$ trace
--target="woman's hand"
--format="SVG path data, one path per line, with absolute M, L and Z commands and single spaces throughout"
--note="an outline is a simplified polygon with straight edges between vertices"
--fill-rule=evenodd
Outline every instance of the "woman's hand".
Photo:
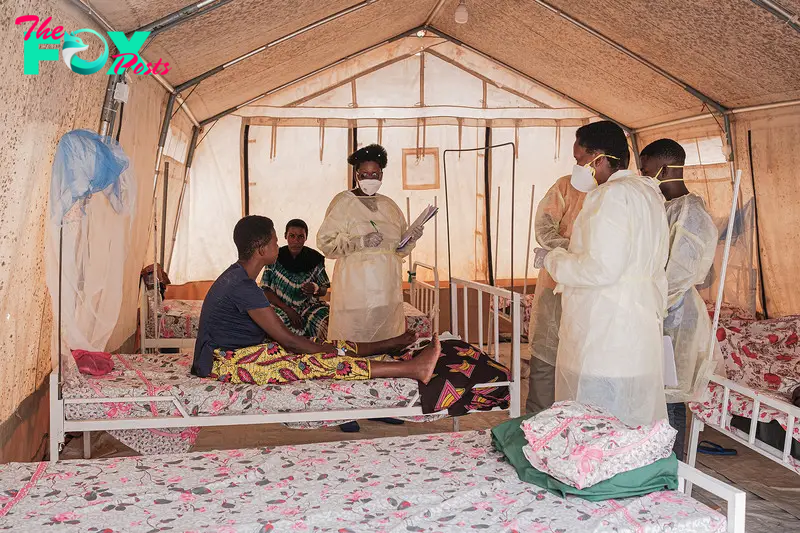
M 383 235 L 377 231 L 368 234 L 363 237 L 363 243 L 365 247 L 370 248 L 375 248 L 379 246 L 383 241 Z
M 408 244 L 412 244 L 415 243 L 422 237 L 424 230 L 422 226 L 419 226 L 412 231 L 411 238 Z
M 312 282 L 308 282 L 301 285 L 301 290 L 305 295 L 310 296 L 316 296 L 319 291 L 319 287 L 316 283 Z

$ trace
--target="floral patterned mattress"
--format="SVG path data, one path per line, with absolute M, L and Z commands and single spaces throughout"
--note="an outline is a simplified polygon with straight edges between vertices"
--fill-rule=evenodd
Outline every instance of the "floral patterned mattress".
M 527 338 L 529 334 L 530 320 L 534 298 L 534 294 L 526 294 L 521 297 L 520 303 L 522 316 L 521 317 L 521 322 L 522 336 Z M 511 302 L 508 298 L 498 298 L 498 304 L 503 313 L 510 314 Z M 489 304 L 490 313 L 494 313 L 494 299 L 490 297 Z
M 358 409 L 371 408 L 408 407 L 419 404 L 419 390 L 417 381 L 400 378 L 342 382 L 332 380 L 304 381 L 286 385 L 254 385 L 223 383 L 215 380 L 198 378 L 189 374 L 193 356 L 184 354 L 143 354 L 127 355 L 113 354 L 115 370 L 104 376 L 96 377 L 80 374 L 73 360 L 64 358 L 64 398 L 127 398 L 139 396 L 158 396 L 170 401 L 162 402 L 136 403 L 65 404 L 66 420 L 105 419 L 180 415 L 172 400 L 176 399 L 191 416 L 207 416 Z M 172 429 L 113 430 L 108 432 L 126 445 L 142 454 L 179 453 L 188 451 L 195 442 L 199 427 Z M 337 421 L 290 423 L 290 427 L 308 429 L 344 423 Z M 445 415 L 423 415 L 408 418 L 412 421 L 421 422 L 438 419 Z
M 800 383 L 800 316 L 787 317 L 760 321 L 756 321 L 740 313 L 725 313 L 717 332 L 717 338 L 724 358 L 726 375 L 728 379 L 769 397 L 790 403 L 791 393 Z M 720 412 L 724 391 L 722 386 L 712 383 L 705 401 L 690 403 L 690 407 L 702 421 L 717 425 L 720 421 Z M 731 390 L 728 407 L 730 414 L 751 418 L 753 413 L 753 400 Z M 779 411 L 762 405 L 759 412 L 759 422 L 777 420 L 785 430 L 787 423 L 787 416 Z M 800 442 L 800 428 L 795 426 L 793 437 Z
M 168 339 L 196 339 L 199 325 L 199 321 L 203 300 L 177 300 L 169 299 L 161 301 L 159 308 L 159 338 Z M 156 337 L 152 312 L 153 297 L 156 291 L 148 291 L 149 309 L 146 322 L 146 335 L 149 340 Z
M 593 503 L 581 499 L 556 497 L 536 486 L 519 481 L 513 468 L 492 448 L 489 432 L 468 432 L 205 453 L 32 464 L 15 463 L 0 466 L 0 530 L 30 531 L 49 526 L 46 531 L 123 531 L 127 532 L 174 531 L 257 532 L 310 531 L 348 533 L 363 532 L 461 532 L 466 531 L 562 533 L 581 532 L 654 533 L 725 532 L 725 517 L 679 492 L 661 492 L 638 498 Z
M 404 311 L 406 323 L 406 329 L 415 331 L 417 339 L 424 338 L 428 338 L 432 336 L 432 323 L 431 318 L 418 309 L 414 307 L 408 302 L 404 302 Z

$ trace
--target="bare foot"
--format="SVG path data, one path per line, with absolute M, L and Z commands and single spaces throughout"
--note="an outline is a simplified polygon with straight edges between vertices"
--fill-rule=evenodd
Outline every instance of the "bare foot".
M 434 334 L 431 343 L 427 346 L 416 356 L 408 363 L 414 366 L 412 371 L 413 377 L 424 384 L 428 384 L 431 378 L 437 362 L 441 353 L 441 344 L 439 340 L 438 334 Z

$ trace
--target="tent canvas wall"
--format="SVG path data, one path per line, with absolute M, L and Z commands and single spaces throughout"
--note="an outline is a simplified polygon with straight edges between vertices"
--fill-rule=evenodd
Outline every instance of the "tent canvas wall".
M 468 2 L 469 23 L 456 25 L 452 15 L 458 0 L 269 0 L 215 0 L 191 3 L 187 0 L 9 0 L 0 4 L 4 30 L 0 35 L 0 124 L 7 144 L 0 155 L 0 303 L 0 345 L 8 356 L 0 364 L 0 443 L 9 443 L 2 459 L 31 459 L 46 429 L 20 426 L 20 418 L 36 421 L 36 401 L 25 402 L 48 374 L 52 320 L 43 274 L 45 202 L 55 144 L 63 133 L 76 128 L 98 129 L 109 76 L 79 76 L 56 62 L 43 62 L 39 76 L 22 75 L 24 27 L 12 24 L 18 16 L 37 14 L 67 28 L 130 31 L 140 28 L 154 30 L 142 55 L 149 60 L 161 58 L 172 65 L 163 79 L 133 76 L 119 139 L 133 163 L 139 199 L 132 242 L 124 273 L 125 307 L 107 348 L 116 350 L 134 333 L 139 268 L 152 261 L 153 204 L 156 162 L 160 171 L 168 158 L 186 165 L 191 137 L 202 139 L 182 202 L 168 191 L 167 218 L 178 230 L 169 268 L 185 280 L 214 276 L 203 264 L 230 261 L 231 243 L 202 243 L 203 224 L 230 227 L 241 214 L 244 197 L 241 159 L 244 122 L 250 122 L 254 147 L 247 186 L 253 209 L 267 209 L 274 175 L 298 172 L 284 148 L 295 143 L 316 164 L 323 133 L 321 172 L 344 188 L 348 171 L 341 163 L 352 143 L 351 124 L 360 132 L 358 143 L 384 138 L 401 150 L 422 146 L 443 149 L 483 142 L 481 130 L 491 124 L 494 141 L 513 138 L 532 148 L 519 151 L 517 215 L 526 218 L 528 185 L 536 180 L 538 197 L 545 192 L 545 181 L 568 171 L 572 129 L 592 116 L 610 117 L 634 132 L 633 147 L 667 134 L 688 140 L 717 137 L 732 148 L 733 164 L 744 171 L 743 205 L 756 198 L 761 271 L 766 299 L 758 302 L 774 315 L 800 312 L 800 301 L 791 276 L 800 252 L 794 221 L 799 215 L 793 193 L 800 110 L 800 34 L 797 23 L 763 1 L 675 0 L 658 8 L 631 0 L 588 0 L 577 5 L 563 0 Z M 474 235 L 465 235 L 473 264 L 463 266 L 476 277 L 486 270 L 480 249 L 488 244 L 480 232 L 496 213 L 481 208 L 481 163 L 462 155 L 452 169 L 473 196 L 455 204 Z M 419 58 L 442 67 L 428 69 L 429 87 L 451 87 L 436 93 L 391 92 L 369 84 L 392 71 L 404 87 L 417 87 Z M 697 183 L 714 211 L 729 189 L 729 167 L 700 164 L 709 181 Z M 508 174 L 498 152 L 489 171 L 496 186 Z M 433 194 L 430 189 L 411 191 L 416 211 Z M 435 76 L 444 71 L 470 74 L 455 85 Z M 790 14 L 800 10 L 796 0 L 776 0 Z M 380 99 L 390 96 L 400 108 L 391 114 Z M 219 189 L 219 203 L 210 202 L 205 190 Z M 418 120 L 424 119 L 423 142 L 417 143 Z M 274 144 L 270 120 L 281 119 Z M 404 205 L 404 190 L 389 191 Z M 418 40 L 431 43 L 420 57 Z M 94 55 L 98 43 L 87 37 Z

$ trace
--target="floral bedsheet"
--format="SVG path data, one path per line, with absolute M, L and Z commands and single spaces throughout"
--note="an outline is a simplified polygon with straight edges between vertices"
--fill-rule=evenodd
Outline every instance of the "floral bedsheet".
M 84 398 L 104 398 L 144 396 L 164 397 L 166 401 L 139 403 L 65 404 L 65 417 L 70 420 L 181 415 L 172 399 L 176 399 L 191 416 L 206 416 L 336 410 L 414 406 L 419 403 L 419 387 L 416 381 L 402 378 L 355 381 L 305 381 L 284 385 L 239 385 L 195 377 L 189 373 L 193 357 L 185 354 L 141 354 L 127 355 L 113 354 L 115 370 L 104 376 L 96 377 L 80 374 L 73 362 L 66 360 L 64 394 L 65 399 Z M 111 430 L 110 434 L 126 445 L 142 454 L 179 453 L 188 451 L 197 439 L 198 427 L 171 429 Z M 347 420 L 291 423 L 290 427 L 306 429 L 339 424 Z M 422 422 L 441 418 L 445 415 L 423 415 L 408 420 Z
M 407 302 L 404 302 L 404 311 L 407 330 L 413 330 L 416 334 L 417 339 L 424 338 L 429 338 L 433 335 L 432 328 L 432 322 L 430 317 L 426 315 L 420 310 L 416 308 Z
M 522 336 L 527 338 L 529 334 L 529 331 L 531 315 L 534 298 L 534 294 L 526 294 L 521 297 L 520 303 L 522 316 L 521 317 L 521 324 Z M 507 298 L 498 298 L 498 305 L 505 314 L 510 313 L 511 301 Z M 489 307 L 490 313 L 494 313 L 494 298 L 489 298 Z
M 492 448 L 489 433 L 481 431 L 206 453 L 31 464 L 0 465 L 0 530 L 27 531 L 48 526 L 47 531 L 215 531 L 219 533 L 305 531 L 349 533 L 364 532 L 459 532 L 468 531 L 562 533 L 612 531 L 620 533 L 693 532 L 713 533 L 726 531 L 725 517 L 679 492 L 660 492 L 637 498 L 592 503 L 578 498 L 561 499 L 532 484 L 521 483 L 512 467 Z
M 190 339 L 196 338 L 199 325 L 199 321 L 203 300 L 169 300 L 160 301 L 159 310 L 159 338 Z M 156 336 L 152 311 L 154 303 L 155 290 L 150 290 L 148 294 L 148 311 L 146 323 L 146 335 L 148 339 L 152 339 Z
M 800 383 L 800 316 L 787 317 L 761 321 L 755 321 L 736 312 L 723 319 L 717 331 L 717 338 L 724 359 L 726 375 L 728 379 L 763 394 L 788 403 L 793 391 Z M 702 421 L 717 425 L 720 421 L 720 412 L 724 391 L 723 387 L 712 383 L 704 401 L 690 403 L 690 407 Z M 752 418 L 754 400 L 732 391 L 729 399 L 728 410 L 731 414 Z M 777 421 L 786 429 L 787 416 L 774 409 L 762 405 L 759 412 L 759 422 Z M 800 442 L 800 428 L 795 427 L 793 437 Z

